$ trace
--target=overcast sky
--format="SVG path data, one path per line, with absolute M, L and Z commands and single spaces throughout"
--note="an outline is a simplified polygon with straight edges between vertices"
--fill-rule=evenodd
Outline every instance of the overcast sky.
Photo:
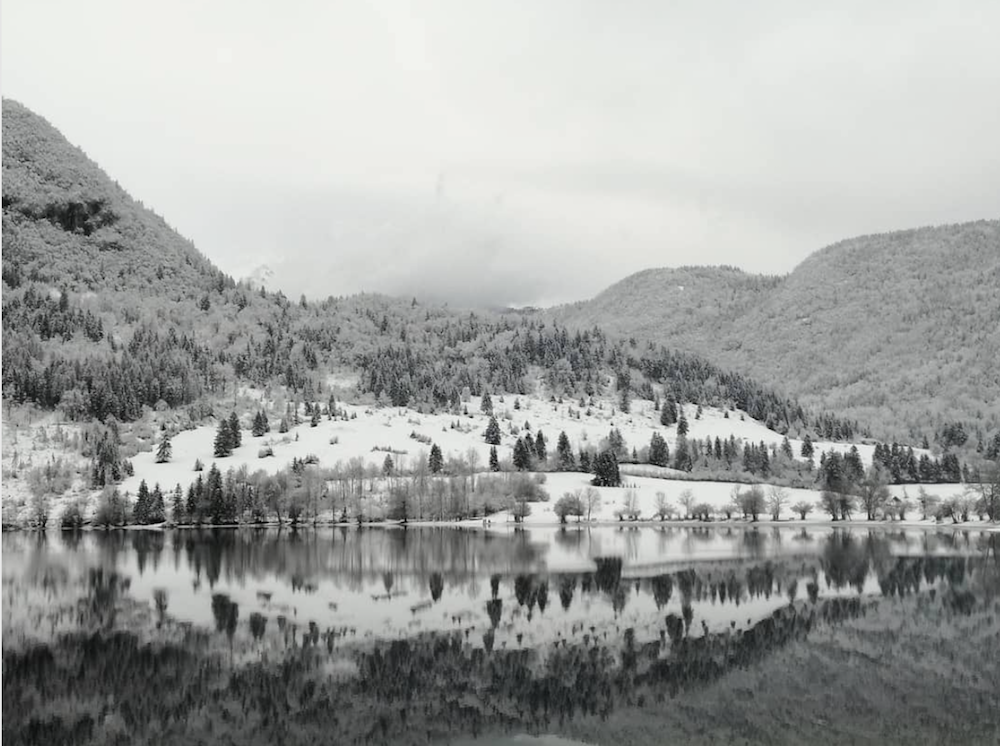
M 726 263 L 757 272 L 785 273 L 813 251 L 841 238 L 902 228 L 996 217 L 1000 214 L 1000 2 L 979 2 L 611 2 L 544 0 L 379 2 L 273 1 L 3 0 L 1 90 L 44 116 L 139 199 L 151 206 L 225 270 L 239 277 L 260 264 L 270 264 L 286 294 L 320 296 L 378 291 L 481 304 L 545 304 L 588 297 L 619 278 L 646 267 Z

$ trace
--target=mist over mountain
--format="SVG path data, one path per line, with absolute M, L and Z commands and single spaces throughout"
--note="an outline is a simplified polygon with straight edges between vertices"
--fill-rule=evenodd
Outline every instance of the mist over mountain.
M 475 314 L 374 294 L 293 302 L 279 292 L 268 292 L 269 272 L 264 269 L 248 282 L 237 282 L 219 270 L 161 219 L 130 196 L 47 122 L 16 102 L 4 100 L 3 128 L 4 339 L 3 382 L 5 398 L 60 409 L 69 420 L 136 421 L 147 411 L 186 407 L 195 422 L 242 385 L 276 386 L 306 401 L 329 394 L 331 374 L 346 375 L 352 394 L 386 405 L 460 411 L 462 391 L 477 395 L 486 391 L 581 396 L 615 393 L 619 397 L 669 395 L 673 400 L 736 407 L 784 432 L 821 434 L 832 439 L 849 439 L 859 427 L 830 414 L 806 413 L 796 402 L 739 373 L 721 369 L 685 352 L 651 347 L 639 351 L 595 328 L 573 336 L 558 325 L 540 323 L 535 314 Z

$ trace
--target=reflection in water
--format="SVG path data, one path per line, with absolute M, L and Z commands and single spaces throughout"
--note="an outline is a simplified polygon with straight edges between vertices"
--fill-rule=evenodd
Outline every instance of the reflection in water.
M 996 534 L 925 534 L 831 531 L 813 533 L 699 528 L 693 532 L 630 529 L 620 545 L 614 532 L 594 540 L 581 531 L 500 535 L 440 530 L 295 532 L 260 531 L 95 533 L 40 541 L 23 535 L 4 542 L 4 736 L 21 742 L 98 743 L 143 740 L 155 726 L 166 743 L 197 740 L 222 727 L 237 742 L 326 740 L 335 731 L 347 742 L 421 741 L 446 733 L 476 734 L 499 728 L 550 729 L 584 713 L 606 717 L 616 708 L 639 707 L 725 676 L 807 636 L 817 624 L 840 624 L 872 609 L 880 598 L 933 600 L 923 613 L 984 614 L 984 625 L 997 625 L 984 602 L 997 597 Z M 8 626 L 37 627 L 38 614 L 62 614 L 65 598 L 75 610 L 71 625 L 41 644 L 8 648 Z M 657 552 L 687 545 L 689 555 Z

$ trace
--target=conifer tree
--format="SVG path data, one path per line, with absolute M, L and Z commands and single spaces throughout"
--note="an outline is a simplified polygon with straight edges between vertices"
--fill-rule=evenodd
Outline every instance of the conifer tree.
M 536 435 L 534 447 L 535 456 L 542 465 L 547 461 L 547 442 L 541 430 L 538 430 Z
M 561 471 L 571 471 L 575 469 L 575 461 L 571 445 L 566 432 L 561 431 L 557 443 L 557 453 L 558 469 Z
M 241 446 L 242 440 L 241 430 L 240 426 L 239 419 L 235 412 L 231 412 L 228 422 L 230 435 L 231 450 Z
M 318 408 L 314 408 L 311 415 L 310 422 L 310 427 L 317 427 L 320 421 L 320 413 Z
M 391 454 L 387 454 L 383 463 L 383 474 L 386 476 L 391 476 L 394 472 L 394 463 Z
M 501 441 L 501 435 L 499 426 L 495 417 L 491 416 L 490 420 L 485 433 L 485 443 L 492 445 L 499 445 Z
M 440 473 L 443 469 L 443 455 L 440 447 L 435 442 L 431 447 L 428 459 L 428 466 L 431 473 L 436 474 Z
M 793 458 L 793 451 L 789 440 L 787 436 L 785 436 L 782 441 L 781 448 L 781 452 L 789 459 Z
M 261 437 L 269 431 L 269 424 L 266 415 L 263 411 L 258 410 L 254 417 L 251 432 L 254 437 Z
M 658 432 L 654 432 L 651 438 L 649 449 L 649 463 L 653 465 L 664 467 L 668 466 L 669 462 L 669 452 L 667 444 L 665 440 Z
M 590 453 L 581 447 L 579 457 L 579 462 L 580 470 L 586 473 L 590 473 L 592 464 L 591 461 Z
M 135 505 L 133 513 L 133 521 L 137 524 L 144 525 L 149 523 L 150 505 L 150 493 L 146 481 L 142 480 L 139 486 Z
M 524 440 L 519 438 L 516 442 L 513 453 L 513 464 L 516 469 L 520 471 L 524 471 L 530 469 L 530 454 Z
M 225 496 L 223 491 L 222 476 L 216 464 L 214 462 L 210 467 L 205 486 L 207 491 L 208 503 L 211 522 L 216 525 L 222 524 L 225 520 L 226 514 Z
M 686 436 L 689 430 L 688 422 L 686 418 L 683 413 L 679 417 L 677 421 L 677 432 L 678 436 Z
M 186 499 L 185 514 L 186 518 L 189 523 L 196 523 L 200 521 L 198 501 L 199 497 L 197 493 L 195 484 L 191 484 L 188 489 Z M 200 474 L 199 479 L 200 482 Z
M 592 483 L 594 486 L 617 487 L 621 485 L 621 478 L 617 459 L 613 451 L 609 450 L 603 452 L 597 456 Z
M 810 437 L 807 433 L 803 439 L 803 441 L 800 449 L 800 453 L 803 458 L 812 459 L 814 455 L 814 447 Z
M 171 518 L 175 524 L 181 524 L 185 522 L 185 511 L 184 494 L 180 485 L 178 483 L 173 491 L 172 498 Z
M 166 514 L 164 502 L 164 497 L 159 484 L 156 483 L 150 497 L 150 501 L 148 515 L 148 523 L 161 523 L 166 520 Z
M 491 471 L 496 472 L 500 472 L 500 465 L 497 450 L 495 446 L 491 446 L 490 450 L 489 461 L 489 467 Z
M 229 423 L 226 419 L 222 419 L 219 423 L 214 443 L 214 457 L 221 458 L 231 455 L 233 449 L 232 442 L 232 434 Z
M 683 471 L 691 471 L 693 464 L 687 440 L 683 435 L 677 438 L 674 459 L 674 468 Z
M 482 396 L 480 407 L 480 411 L 485 414 L 492 416 L 493 414 L 493 407 L 492 400 L 488 392 L 484 392 Z
M 155 460 L 157 464 L 169 462 L 172 455 L 172 446 L 169 434 L 165 430 L 161 436 L 156 455 Z

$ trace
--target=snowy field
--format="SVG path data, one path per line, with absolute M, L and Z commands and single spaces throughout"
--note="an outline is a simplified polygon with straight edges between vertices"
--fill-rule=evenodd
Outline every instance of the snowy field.
M 146 435 L 145 449 L 131 458 L 136 473 L 122 482 L 119 489 L 134 496 L 142 479 L 151 487 L 158 483 L 165 492 L 179 484 L 185 489 L 196 477 L 194 462 L 201 461 L 206 470 L 214 461 L 224 473 L 227 469 L 274 472 L 288 466 L 294 458 L 316 457 L 324 468 L 358 459 L 381 468 L 389 448 L 397 470 L 406 470 L 427 457 L 430 446 L 413 438 L 413 434 L 430 439 L 441 448 L 447 464 L 449 457 L 472 458 L 480 474 L 487 471 L 490 447 L 483 440 L 489 417 L 480 412 L 480 398 L 472 397 L 465 405 L 469 415 L 422 414 L 407 408 L 387 408 L 337 403 L 348 419 L 321 419 L 314 428 L 306 419 L 279 435 L 277 413 L 269 413 L 271 431 L 262 437 L 250 436 L 251 414 L 242 415 L 242 445 L 227 458 L 213 458 L 216 427 L 210 424 L 178 433 L 172 440 L 172 459 L 167 463 L 155 464 L 155 436 L 159 415 L 134 430 Z M 526 434 L 544 433 L 550 458 L 555 452 L 559 432 L 566 431 L 576 455 L 582 446 L 597 448 L 613 427 L 619 429 L 629 450 L 646 448 L 654 431 L 662 434 L 673 454 L 677 440 L 677 426 L 662 427 L 652 401 L 634 400 L 629 414 L 620 413 L 611 399 L 595 399 L 593 407 L 580 408 L 577 399 L 557 403 L 530 396 L 493 395 L 493 404 L 503 438 L 497 452 L 502 462 L 510 460 L 515 441 Z M 53 501 L 54 515 L 65 499 L 83 496 L 92 507 L 99 493 L 85 487 L 86 461 L 60 448 L 54 437 L 57 427 L 65 441 L 79 428 L 66 424 L 56 425 L 51 414 L 31 425 L 5 423 L 3 456 L 5 513 L 27 502 L 25 479 L 11 479 L 16 458 L 23 476 L 26 465 L 38 465 L 58 456 L 76 464 L 82 473 L 62 499 Z M 730 502 L 734 484 L 673 479 L 679 473 L 657 467 L 622 465 L 624 488 L 600 488 L 601 502 L 591 515 L 594 521 L 614 521 L 627 491 L 633 490 L 641 519 L 654 519 L 658 493 L 663 493 L 676 512 L 682 515 L 681 496 L 685 490 L 693 491 L 697 503 L 706 503 L 717 511 Z M 689 441 L 709 437 L 780 446 L 783 437 L 741 412 L 705 408 L 699 417 L 695 405 L 684 405 Z M 589 475 L 582 473 L 547 473 L 545 488 L 550 496 L 549 503 L 534 503 L 527 523 L 541 524 L 558 522 L 552 507 L 560 495 L 589 487 Z M 814 523 L 828 518 L 819 510 L 817 490 L 789 489 L 781 520 L 797 518 L 789 508 L 802 499 L 817 505 L 806 519 Z M 944 500 L 962 492 L 962 485 L 925 485 L 928 492 Z M 852 444 L 814 441 L 815 457 L 831 448 L 846 453 Z M 920 485 L 892 486 L 892 495 L 915 500 Z M 870 463 L 874 446 L 858 444 L 858 450 L 866 466 Z M 666 479 L 626 474 L 635 471 L 663 474 Z M 792 448 L 798 461 L 802 441 L 791 439 Z M 492 517 L 497 522 L 510 520 L 503 512 Z M 273 451 L 273 456 L 259 456 L 265 447 Z M 908 518 L 917 518 L 915 507 Z

